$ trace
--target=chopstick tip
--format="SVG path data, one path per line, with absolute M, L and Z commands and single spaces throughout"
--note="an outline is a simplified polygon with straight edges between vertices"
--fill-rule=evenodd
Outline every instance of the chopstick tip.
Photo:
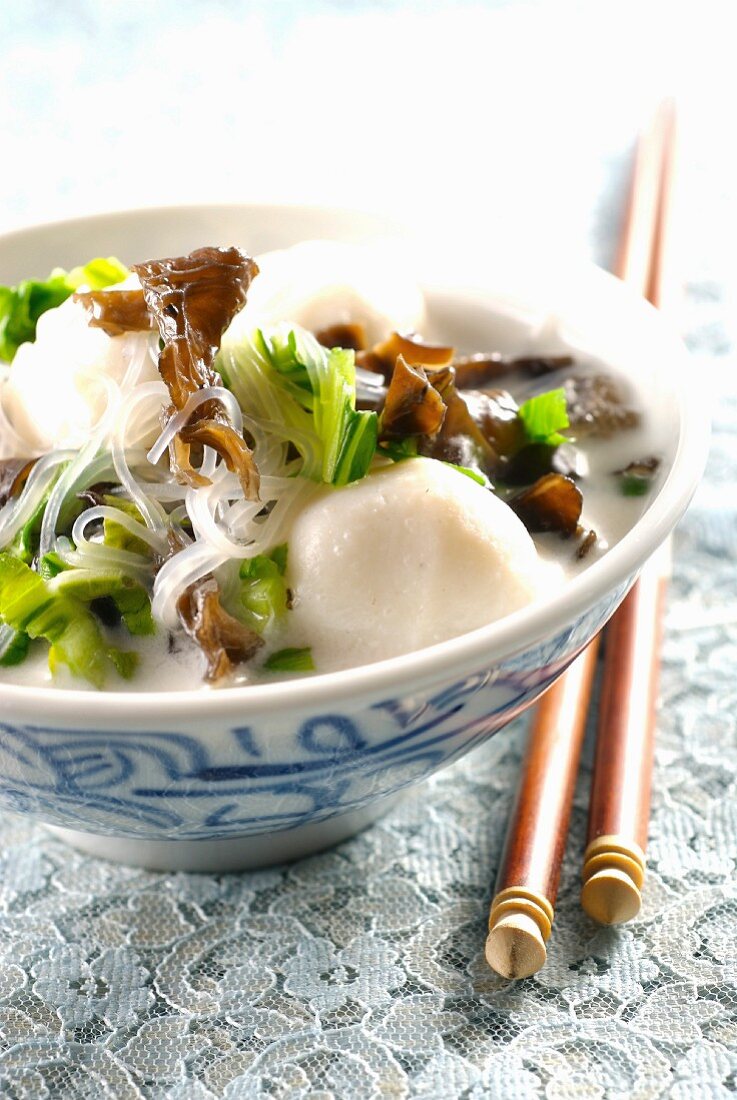
M 489 932 L 485 947 L 485 956 L 491 968 L 503 978 L 513 980 L 529 977 L 539 971 L 545 963 L 547 955 L 546 946 L 539 928 L 534 919 L 522 912 L 511 912 L 502 915 Z
M 636 844 L 618 836 L 604 836 L 595 839 L 587 848 L 582 875 L 581 905 L 586 913 L 594 920 L 603 925 L 612 925 L 626 922 L 638 915 L 641 905 L 641 890 L 644 880 L 645 858 L 641 848 Z
M 550 935 L 554 913 L 550 901 L 541 894 L 526 887 L 510 886 L 499 892 L 492 902 L 489 919 L 489 931 L 485 947 L 485 956 L 491 968 L 502 977 L 513 980 L 528 977 L 540 970 L 547 959 L 546 942 Z

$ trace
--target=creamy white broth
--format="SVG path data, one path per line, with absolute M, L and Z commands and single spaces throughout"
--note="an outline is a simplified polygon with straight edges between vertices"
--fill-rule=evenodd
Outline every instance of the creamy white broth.
M 584 498 L 581 526 L 595 529 L 599 541 L 582 562 L 576 558 L 577 541 L 550 534 L 532 536 L 542 559 L 559 564 L 568 579 L 587 568 L 631 529 L 661 485 L 673 456 L 673 439 L 667 428 L 667 417 L 651 415 L 653 392 L 644 384 L 636 386 L 623 376 L 617 365 L 592 355 L 589 348 L 579 349 L 553 317 L 531 325 L 486 303 L 483 309 L 460 293 L 428 294 L 427 338 L 453 344 L 462 353 L 497 350 L 516 355 L 573 353 L 577 364 L 563 373 L 526 381 L 511 374 L 499 382 L 521 402 L 530 395 L 560 383 L 560 378 L 581 372 L 614 373 L 628 392 L 629 403 L 641 412 L 641 424 L 609 439 L 584 439 L 578 445 L 587 460 L 588 472 L 580 484 Z M 120 647 L 140 652 L 139 668 L 131 681 L 111 677 L 107 686 L 117 691 L 162 691 L 191 689 L 194 683 L 202 683 L 203 690 L 214 690 L 202 681 L 204 666 L 202 655 L 185 636 L 173 637 L 162 627 L 154 638 L 132 638 L 124 631 L 107 632 Z M 0 681 L 30 686 L 78 689 L 88 686 L 62 668 L 53 679 L 48 670 L 46 644 L 36 642 L 23 665 L 0 670 Z M 613 472 L 652 454 L 662 461 L 647 496 L 624 497 Z M 311 640 L 290 630 L 289 612 L 283 624 L 269 639 L 254 665 L 258 665 L 269 652 L 287 646 L 309 645 Z M 285 678 L 276 672 L 262 673 L 254 666 L 245 666 L 229 684 L 243 684 Z M 328 672 L 338 666 L 320 666 L 315 671 Z

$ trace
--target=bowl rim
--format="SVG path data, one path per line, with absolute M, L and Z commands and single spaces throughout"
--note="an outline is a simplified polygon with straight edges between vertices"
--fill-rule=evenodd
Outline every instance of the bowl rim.
M 390 695 L 401 687 L 417 690 L 436 682 L 467 676 L 490 664 L 523 653 L 571 624 L 610 592 L 626 584 L 667 537 L 685 511 L 704 471 L 711 426 L 706 395 L 685 389 L 686 348 L 654 308 L 608 272 L 583 259 L 567 266 L 601 286 L 600 294 L 616 294 L 628 298 L 631 308 L 654 319 L 664 346 L 680 360 L 681 368 L 672 373 L 682 382 L 672 390 L 679 412 L 680 432 L 671 468 L 657 494 L 627 534 L 598 560 L 574 577 L 546 603 L 537 603 L 473 631 L 411 653 L 354 668 L 267 683 L 212 689 L 149 691 L 84 690 L 0 683 L 0 714 L 9 706 L 15 713 L 52 711 L 55 723 L 77 727 L 91 723 L 180 718 L 192 723 L 223 714 L 236 714 L 241 721 L 265 712 L 313 711 L 321 705 Z M 352 216 L 402 232 L 404 226 L 375 211 L 294 203 L 215 203 L 145 206 L 41 222 L 0 232 L 0 242 L 21 241 L 25 236 L 50 230 L 153 215 L 185 217 L 190 213 L 287 211 L 318 216 Z

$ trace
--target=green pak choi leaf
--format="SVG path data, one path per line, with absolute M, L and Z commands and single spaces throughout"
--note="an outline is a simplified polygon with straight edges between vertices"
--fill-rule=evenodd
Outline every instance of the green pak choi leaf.
M 67 665 L 72 674 L 86 679 L 99 688 L 103 685 L 110 666 L 116 668 L 120 675 L 127 677 L 133 674 L 137 655 L 120 651 L 106 642 L 92 613 L 80 600 L 66 593 L 52 590 L 51 582 L 45 580 L 21 560 L 6 553 L 0 553 L 0 620 L 15 631 L 26 633 L 31 639 L 42 638 L 50 644 L 49 663 L 53 673 L 61 663 Z
M 10 667 L 19 665 L 26 659 L 30 646 L 30 638 L 24 631 L 14 631 L 3 628 L 0 632 L 0 667 Z M 7 633 L 7 637 L 2 637 L 3 633 Z
M 263 668 L 270 671 L 293 672 L 303 672 L 314 671 L 315 667 L 310 647 L 303 648 L 286 648 L 271 654 L 264 663 Z
M 521 405 L 517 414 L 523 425 L 529 443 L 541 443 L 556 446 L 567 441 L 560 431 L 569 426 L 565 392 L 562 387 L 532 397 Z
M 97 600 L 107 599 L 112 600 L 130 634 L 136 636 L 152 635 L 156 632 L 149 595 L 142 585 L 118 570 L 110 569 L 97 570 L 68 568 L 55 553 L 44 556 L 38 567 L 41 575 L 54 581 L 51 587 L 54 592 L 69 595 L 85 604 L 90 604 Z
M 14 286 L 0 286 L 0 359 L 11 363 L 19 346 L 35 339 L 37 321 L 43 313 L 62 304 L 76 290 L 84 284 L 94 291 L 123 281 L 129 275 L 128 269 L 114 258 L 95 258 L 84 266 L 77 267 L 68 272 L 60 268 L 55 269 L 46 280 L 26 279 Z
M 267 333 L 258 329 L 249 340 L 226 347 L 221 355 L 223 375 L 244 409 L 271 434 L 279 437 L 298 452 L 302 460 L 302 475 L 313 480 L 335 485 L 345 485 L 366 475 L 377 446 L 379 420 L 374 412 L 357 411 L 355 407 L 355 364 L 353 351 L 338 349 L 326 350 L 307 331 L 297 327 L 280 326 Z
M 287 547 L 284 545 L 277 548 L 268 555 L 260 555 L 243 561 L 239 573 L 240 586 L 236 614 L 245 625 L 261 634 L 273 623 L 284 615 L 288 608 L 288 595 L 284 574 L 286 569 Z

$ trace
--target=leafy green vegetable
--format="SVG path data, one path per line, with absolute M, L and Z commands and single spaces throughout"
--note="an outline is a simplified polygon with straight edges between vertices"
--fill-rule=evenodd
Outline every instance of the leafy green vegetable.
M 243 561 L 239 573 L 241 583 L 236 612 L 241 621 L 256 632 L 261 633 L 287 611 L 288 605 L 287 587 L 284 579 L 287 557 L 287 547 L 285 543 L 267 555 L 260 555 Z
M 0 653 L 0 667 L 9 667 L 21 664 L 26 658 L 28 654 L 30 646 L 30 640 L 28 634 L 23 631 L 15 631 Z
M 37 321 L 44 312 L 59 305 L 71 295 L 72 288 L 67 287 L 64 276 L 51 276 L 46 282 L 26 280 L 13 287 L 0 287 L 0 358 L 11 363 L 20 344 L 34 340 Z
M 660 466 L 660 459 L 654 455 L 646 458 L 634 460 L 622 469 L 615 471 L 615 476 L 618 476 L 620 491 L 624 496 L 631 497 L 645 496 L 653 486 L 655 476 Z
M 355 367 L 353 351 L 340 349 L 325 350 L 307 331 L 296 327 L 291 329 L 282 327 L 267 335 L 259 329 L 251 340 L 230 349 L 232 359 L 222 356 L 225 375 L 244 408 L 254 417 L 268 424 L 269 429 L 294 446 L 303 459 L 302 474 L 312 479 L 335 485 L 344 485 L 361 478 L 367 473 L 377 445 L 378 419 L 375 412 L 355 410 Z
M 71 596 L 85 605 L 103 599 L 111 599 L 130 633 L 137 636 L 155 634 L 155 628 L 149 596 L 144 587 L 119 570 L 111 569 L 92 570 L 67 567 L 55 553 L 44 556 L 39 565 L 39 574 L 48 579 L 56 579 L 52 586 L 53 592 Z
M 123 582 L 119 587 L 115 586 L 109 594 L 130 634 L 134 636 L 149 636 L 156 633 L 156 627 L 152 612 L 150 599 L 148 594 L 142 586 L 134 583 L 127 583 L 128 579 L 123 577 Z
M 95 290 L 123 281 L 130 272 L 113 257 L 94 259 L 87 264 L 67 272 L 60 268 L 55 269 L 46 280 L 25 280 L 12 287 L 0 286 L 0 359 L 11 363 L 19 346 L 35 339 L 37 321 L 43 313 L 62 304 L 80 285 L 86 285 Z
M 491 488 L 491 483 L 488 477 L 482 471 L 453 463 L 445 463 L 455 469 L 460 473 L 468 477 L 480 485 L 485 488 Z
M 43 638 L 50 644 L 49 663 L 53 672 L 61 663 L 66 664 L 74 675 L 85 678 L 98 687 L 103 685 L 110 664 L 125 678 L 132 676 L 138 654 L 120 651 L 106 642 L 93 615 L 82 601 L 63 591 L 55 591 L 50 587 L 53 582 L 46 581 L 21 560 L 6 553 L 0 553 L 0 619 L 14 630 L 24 632 L 31 638 Z
M 566 442 L 565 437 L 560 434 L 561 430 L 569 426 L 565 392 L 562 387 L 532 397 L 521 405 L 517 414 L 524 426 L 528 443 L 543 443 L 554 446 Z
M 310 647 L 304 648 L 286 648 L 271 654 L 264 663 L 263 668 L 272 671 L 295 672 L 314 671 L 315 667 Z
M 33 561 L 38 550 L 42 521 L 48 498 L 48 494 L 46 494 L 33 514 L 20 530 L 12 542 L 7 548 L 7 552 L 30 565 Z
M 45 580 L 50 580 L 69 568 L 63 561 L 57 552 L 52 551 L 45 555 L 38 563 L 38 571 L 41 577 Z
M 67 273 L 62 269 L 56 269 L 52 272 L 52 276 L 64 276 L 67 285 L 73 292 L 81 286 L 86 286 L 91 290 L 100 290 L 124 281 L 130 273 L 128 268 L 114 257 L 103 258 L 98 257 L 81 266 L 76 267 Z
M 419 441 L 417 436 L 405 436 L 404 438 L 393 440 L 384 440 L 379 444 L 378 453 L 392 459 L 393 461 L 398 462 L 411 457 L 418 457 Z
M 147 542 L 133 534 L 124 526 L 107 517 L 103 520 L 103 543 L 112 548 L 126 550 L 147 557 L 151 557 L 151 548 Z M 108 494 L 103 497 L 103 504 L 120 510 L 144 526 L 144 519 L 138 507 L 132 502 L 113 495 Z
M 268 555 L 277 566 L 281 575 L 284 576 L 286 572 L 288 557 L 288 544 L 284 543 L 274 548 Z
M 625 475 L 621 477 L 620 488 L 622 494 L 627 497 L 638 497 L 647 495 L 651 487 L 652 483 L 651 479 L 635 475 Z

